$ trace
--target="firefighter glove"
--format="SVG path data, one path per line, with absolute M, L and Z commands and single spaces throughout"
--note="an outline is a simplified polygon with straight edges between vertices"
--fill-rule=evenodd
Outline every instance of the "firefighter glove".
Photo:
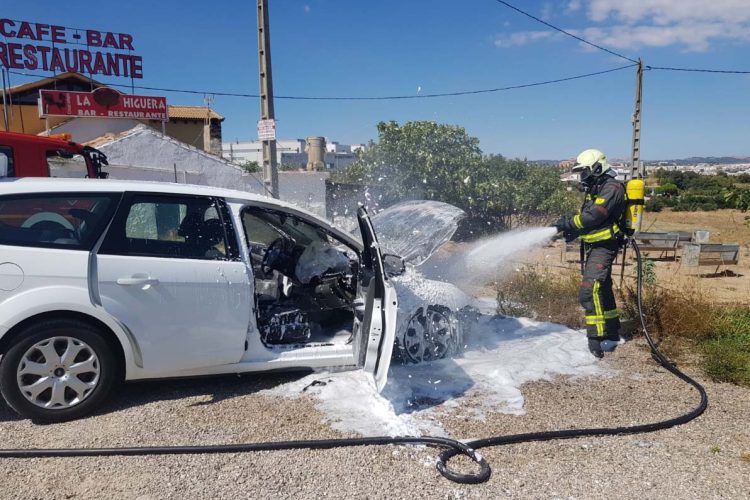
M 578 235 L 578 231 L 575 227 L 572 220 L 570 216 L 562 216 L 554 225 L 557 230 L 561 232 L 567 244 L 568 243 L 576 239 Z
M 563 216 L 553 225 L 560 231 L 564 233 L 569 232 L 575 232 L 575 228 L 571 218 L 568 216 Z

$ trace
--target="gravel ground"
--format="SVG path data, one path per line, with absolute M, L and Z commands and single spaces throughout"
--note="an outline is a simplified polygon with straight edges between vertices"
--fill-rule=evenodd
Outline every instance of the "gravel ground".
M 222 455 L 51 459 L 8 459 L 0 461 L 0 491 L 3 498 L 298 498 L 302 497 L 447 498 L 748 498 L 750 494 L 750 431 L 746 428 L 750 409 L 750 391 L 730 385 L 706 382 L 711 406 L 701 418 L 681 427 L 644 435 L 523 444 L 481 450 L 493 467 L 492 480 L 482 485 L 456 485 L 442 478 L 434 468 L 435 450 L 392 446 L 320 451 L 293 451 Z M 77 447 L 244 442 L 304 438 L 313 439 L 345 436 L 320 423 L 323 416 L 309 399 L 288 400 L 257 394 L 261 390 L 294 380 L 300 375 L 266 375 L 126 384 L 101 414 L 74 422 L 41 427 L 18 419 L 0 402 L 0 434 L 3 448 L 50 447 Z M 445 414 L 438 417 L 450 432 L 463 438 L 561 428 L 609 425 L 626 425 L 675 416 L 696 404 L 698 393 L 653 364 L 644 346 L 636 341 L 623 346 L 605 361 L 617 373 L 611 377 L 579 380 L 561 379 L 524 385 L 527 415 L 490 414 L 485 422 Z M 458 468 L 465 464 L 459 459 L 451 464 Z

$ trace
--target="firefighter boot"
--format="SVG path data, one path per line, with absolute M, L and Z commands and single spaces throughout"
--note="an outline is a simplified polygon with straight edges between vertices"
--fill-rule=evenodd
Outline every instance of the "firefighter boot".
M 607 337 L 599 338 L 594 338 L 588 337 L 588 347 L 590 351 L 595 357 L 600 358 L 604 357 L 604 352 L 613 352 L 620 343 L 620 339 Z
M 599 358 L 603 358 L 603 351 L 599 339 L 595 338 L 590 338 L 589 336 L 588 341 L 588 346 L 589 350 L 595 357 Z

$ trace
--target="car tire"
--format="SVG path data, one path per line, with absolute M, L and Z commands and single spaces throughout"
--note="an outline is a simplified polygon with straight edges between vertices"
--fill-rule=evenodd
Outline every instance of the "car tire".
M 411 316 L 403 333 L 398 337 L 395 351 L 402 364 L 413 364 L 453 357 L 460 353 L 463 345 L 463 330 L 462 325 L 456 313 L 447 307 L 439 305 L 433 305 L 425 307 L 419 307 Z M 430 322 L 438 327 L 432 327 L 432 331 L 428 325 Z
M 20 415 L 37 423 L 61 422 L 79 418 L 96 410 L 111 393 L 118 378 L 119 367 L 111 345 L 98 329 L 84 322 L 70 319 L 56 319 L 41 322 L 28 326 L 17 335 L 0 363 L 0 392 L 10 407 Z

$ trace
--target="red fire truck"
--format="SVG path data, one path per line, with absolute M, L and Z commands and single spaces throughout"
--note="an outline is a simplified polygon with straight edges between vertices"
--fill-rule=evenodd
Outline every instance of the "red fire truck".
M 60 134 L 47 137 L 9 132 L 0 132 L 0 178 L 31 177 L 72 177 L 105 178 L 109 175 L 102 171 L 102 167 L 108 164 L 106 157 L 103 153 L 92 147 L 79 144 L 71 141 L 69 134 Z

